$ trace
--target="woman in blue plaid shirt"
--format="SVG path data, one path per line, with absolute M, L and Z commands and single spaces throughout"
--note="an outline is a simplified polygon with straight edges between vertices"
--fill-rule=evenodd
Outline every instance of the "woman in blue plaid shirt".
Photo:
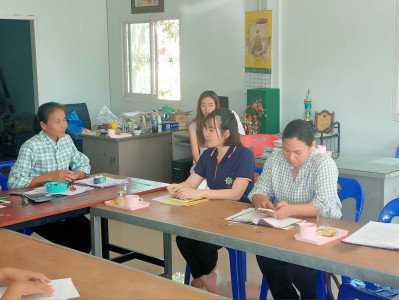
M 87 156 L 77 150 L 70 136 L 65 134 L 67 124 L 64 106 L 54 102 L 49 102 L 40 106 L 37 113 L 34 126 L 37 134 L 23 144 L 20 150 L 16 163 L 12 168 L 9 176 L 8 185 L 9 189 L 37 186 L 49 181 L 66 181 L 70 182 L 77 179 L 85 178 L 90 172 L 89 160 Z M 90 240 L 90 223 L 88 219 L 82 216 L 58 222 L 35 227 L 32 229 L 37 233 L 43 237 L 55 243 L 88 253 L 91 249 Z
M 337 194 L 337 188 L 338 170 L 335 163 L 330 156 L 315 149 L 315 143 L 313 131 L 309 123 L 303 120 L 294 120 L 288 124 L 284 130 L 282 138 L 282 150 L 276 149 L 271 156 L 265 163 L 262 174 L 259 178 L 249 196 L 255 208 L 269 208 L 275 211 L 265 213 L 270 216 L 280 219 L 292 216 L 301 217 L 316 217 L 318 209 L 324 214 L 328 212 L 330 217 L 337 219 L 341 217 L 341 203 Z M 257 260 L 263 275 L 267 281 L 274 299 L 316 299 L 316 288 L 317 270 L 265 257 L 257 256 Z M 300 291 L 299 296 L 293 285 Z M 270 201 L 275 198 L 274 204 Z

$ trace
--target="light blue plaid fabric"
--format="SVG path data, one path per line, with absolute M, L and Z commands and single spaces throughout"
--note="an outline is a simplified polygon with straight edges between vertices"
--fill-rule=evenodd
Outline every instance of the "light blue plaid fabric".
M 28 187 L 34 176 L 35 177 L 54 171 L 71 169 L 73 171 L 81 171 L 87 174 L 90 174 L 90 169 L 89 160 L 87 156 L 77 150 L 70 136 L 66 134 L 56 142 L 49 138 L 45 132 L 42 131 L 24 143 L 21 148 L 16 163 L 12 168 L 9 176 L 8 185 L 9 189 Z
M 316 149 L 312 151 L 307 161 L 300 168 L 295 181 L 292 180 L 292 167 L 284 157 L 282 153 L 281 149 L 275 149 L 264 165 L 262 173 L 248 197 L 251 201 L 254 194 L 261 194 L 265 195 L 269 198 L 276 197 L 275 203 L 278 201 L 285 201 L 291 204 L 305 204 L 311 202 L 326 215 L 328 211 L 331 218 L 339 218 L 342 216 L 341 211 L 342 205 L 337 194 L 337 188 L 338 170 L 335 163 L 332 158 Z

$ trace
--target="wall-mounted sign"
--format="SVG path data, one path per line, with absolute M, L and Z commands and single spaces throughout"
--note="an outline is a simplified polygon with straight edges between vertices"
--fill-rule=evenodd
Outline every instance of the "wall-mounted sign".
M 246 12 L 245 17 L 245 26 L 246 30 L 245 35 L 245 72 L 264 73 L 271 74 L 271 52 L 272 30 L 272 11 L 259 11 L 257 12 Z

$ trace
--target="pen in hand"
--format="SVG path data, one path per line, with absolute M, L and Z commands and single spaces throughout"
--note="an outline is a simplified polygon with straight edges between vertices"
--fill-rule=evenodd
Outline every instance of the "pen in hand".
M 272 209 L 266 208 L 259 208 L 257 210 L 261 211 L 272 212 L 270 213 L 276 212 Z

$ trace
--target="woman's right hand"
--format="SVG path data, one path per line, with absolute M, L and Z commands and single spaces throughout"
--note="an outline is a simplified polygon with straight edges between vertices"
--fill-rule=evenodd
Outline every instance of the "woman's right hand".
M 275 208 L 273 204 L 269 199 L 269 198 L 264 195 L 260 194 L 255 194 L 252 198 L 252 203 L 254 206 L 255 210 L 257 210 L 260 208 L 266 208 L 270 209 L 275 210 Z
M 173 197 L 177 197 L 177 195 L 179 184 L 171 184 L 166 187 L 168 191 L 171 195 Z

